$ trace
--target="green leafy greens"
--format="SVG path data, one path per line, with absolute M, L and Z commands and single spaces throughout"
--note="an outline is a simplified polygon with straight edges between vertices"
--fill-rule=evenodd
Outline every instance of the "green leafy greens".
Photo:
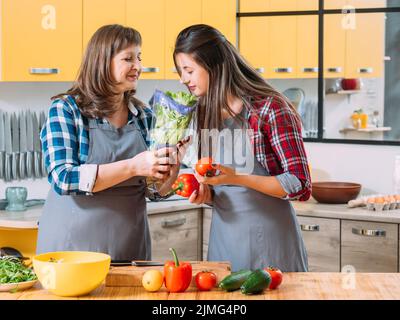
M 34 280 L 38 279 L 37 277 L 32 269 L 24 265 L 21 260 L 16 257 L 10 256 L 4 256 L 0 258 L 0 284 L 16 283 Z
M 197 101 L 196 97 L 195 96 L 185 92 L 181 91 L 175 93 L 170 91 L 166 91 L 165 94 L 172 98 L 175 101 L 180 104 L 190 107 L 194 106 L 194 105 Z
M 166 107 L 159 103 L 156 103 L 154 107 L 156 122 L 153 134 L 153 140 L 159 145 L 168 143 L 171 145 L 177 144 L 183 137 L 185 132 L 189 126 L 191 119 L 191 112 L 185 115 L 182 114 L 175 110 Z M 176 102 L 187 107 L 193 107 L 197 101 L 195 96 L 181 91 L 175 93 L 168 91 L 164 93 Z

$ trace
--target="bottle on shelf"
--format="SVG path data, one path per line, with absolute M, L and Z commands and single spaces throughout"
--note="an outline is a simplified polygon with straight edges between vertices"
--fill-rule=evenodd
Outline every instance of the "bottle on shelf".
M 371 124 L 375 127 L 379 127 L 380 125 L 379 111 L 375 110 L 372 115 L 371 120 Z

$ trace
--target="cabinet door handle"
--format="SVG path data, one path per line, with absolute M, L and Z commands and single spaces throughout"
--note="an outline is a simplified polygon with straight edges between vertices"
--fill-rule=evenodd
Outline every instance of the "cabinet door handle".
M 185 224 L 186 222 L 186 217 L 182 218 L 180 218 L 173 220 L 164 220 L 161 222 L 161 226 L 164 228 L 168 228 L 180 226 Z
M 286 67 L 284 68 L 276 68 L 273 70 L 277 73 L 291 73 L 293 71 L 291 67 Z
M 303 68 L 303 72 L 306 73 L 317 73 L 318 71 L 318 67 L 305 67 L 307 68 Z
M 386 231 L 382 230 L 372 230 L 364 229 L 352 228 L 352 233 L 356 235 L 366 236 L 377 237 L 386 237 Z
M 57 74 L 59 73 L 59 69 L 57 68 L 30 68 L 29 70 L 30 74 Z
M 366 68 L 360 68 L 358 69 L 358 73 L 367 74 L 369 74 L 373 73 L 373 69 L 372 67 L 368 67 Z
M 265 68 L 263 67 L 258 67 L 260 68 L 256 68 L 255 70 L 260 73 L 264 73 L 265 72 Z
M 301 230 L 304 231 L 311 231 L 315 232 L 319 231 L 319 225 L 307 225 L 301 224 Z
M 160 71 L 158 67 L 143 67 L 142 69 L 142 73 L 156 73 Z
M 327 71 L 331 73 L 340 73 L 342 71 L 342 67 L 330 67 L 326 69 L 328 70 Z

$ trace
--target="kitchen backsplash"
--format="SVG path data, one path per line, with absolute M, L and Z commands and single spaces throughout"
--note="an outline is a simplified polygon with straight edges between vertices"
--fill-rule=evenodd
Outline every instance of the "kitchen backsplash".
M 313 180 L 328 180 L 360 182 L 363 186 L 363 194 L 378 193 L 394 193 L 394 177 L 395 159 L 400 153 L 400 146 L 383 146 L 342 144 L 306 143 L 306 149 L 312 169 Z M 47 109 L 50 105 L 50 96 L 66 91 L 72 83 L 0 83 L 0 109 L 8 111 L 16 111 L 29 108 L 37 111 Z M 23 186 L 28 187 L 28 198 L 45 198 L 50 188 L 46 178 L 42 179 L 14 181 L 9 183 L 0 180 L 0 198 L 4 197 L 5 188 L 9 186 Z M 185 89 L 178 81 L 166 80 L 161 81 L 153 80 L 140 80 L 137 97 L 147 102 L 155 89 L 175 91 Z M 306 80 L 302 87 L 306 94 L 313 102 L 316 98 L 316 91 L 315 80 Z M 295 82 L 283 85 L 281 81 L 274 81 L 273 85 L 280 90 L 295 86 Z

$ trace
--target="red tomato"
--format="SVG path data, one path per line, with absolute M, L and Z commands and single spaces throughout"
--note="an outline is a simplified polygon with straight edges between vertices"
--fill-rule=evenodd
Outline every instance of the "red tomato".
M 196 284 L 197 288 L 201 291 L 208 291 L 215 287 L 217 280 L 215 273 L 208 271 L 201 271 L 196 274 L 195 279 Z
M 212 167 L 213 162 L 212 158 L 208 157 L 204 157 L 199 160 L 196 165 L 196 171 L 197 171 L 199 175 L 204 176 L 210 177 L 215 176 L 216 172 L 216 169 Z
M 196 178 L 193 174 L 180 174 L 174 184 L 172 186 L 173 191 L 177 194 L 184 197 L 190 197 L 190 196 L 194 191 L 198 191 L 199 187 L 199 184 Z
M 270 275 L 272 280 L 270 284 L 269 289 L 274 289 L 278 288 L 281 283 L 282 283 L 283 275 L 282 271 L 277 268 L 270 266 L 264 269 L 264 270 L 268 272 Z

